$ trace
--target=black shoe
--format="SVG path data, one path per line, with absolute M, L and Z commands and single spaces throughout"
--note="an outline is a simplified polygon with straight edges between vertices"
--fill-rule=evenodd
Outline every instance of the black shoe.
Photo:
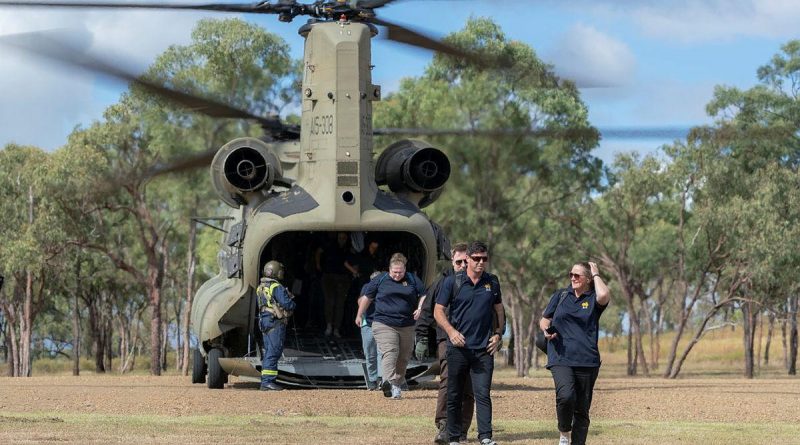
M 392 396 L 392 390 L 391 392 L 392 385 L 388 382 L 390 381 L 383 381 L 381 385 L 381 389 L 383 393 L 384 397 L 388 398 Z
M 261 392 L 262 391 L 280 391 L 284 389 L 283 387 L 278 384 L 274 382 L 269 382 L 267 383 L 262 383 L 260 387 Z

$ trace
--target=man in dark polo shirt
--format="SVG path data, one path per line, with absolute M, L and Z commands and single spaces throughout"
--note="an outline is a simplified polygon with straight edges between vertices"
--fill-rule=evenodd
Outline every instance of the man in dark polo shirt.
M 492 438 L 492 409 L 490 393 L 494 362 L 494 354 L 499 348 L 505 324 L 505 316 L 497 277 L 485 271 L 489 258 L 488 247 L 482 241 L 474 241 L 468 246 L 466 273 L 458 273 L 444 280 L 441 291 L 437 296 L 434 314 L 436 321 L 448 335 L 448 348 L 447 352 L 448 372 L 447 426 L 450 443 L 458 443 L 461 432 L 461 414 L 464 386 L 467 378 L 471 379 L 476 405 L 478 435 L 481 445 L 496 445 Z M 495 317 L 497 317 L 497 330 L 493 331 Z M 449 306 L 449 316 L 444 313 Z

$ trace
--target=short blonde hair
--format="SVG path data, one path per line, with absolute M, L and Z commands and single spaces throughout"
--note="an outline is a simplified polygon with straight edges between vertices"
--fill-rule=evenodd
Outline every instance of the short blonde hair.
M 401 253 L 397 252 L 392 255 L 389 262 L 390 266 L 396 264 L 401 264 L 405 267 L 407 263 L 407 258 Z

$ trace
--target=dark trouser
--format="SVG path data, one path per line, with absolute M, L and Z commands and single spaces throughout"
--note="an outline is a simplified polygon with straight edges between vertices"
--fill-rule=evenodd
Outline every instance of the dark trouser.
M 593 388 L 599 372 L 599 367 L 585 367 L 553 366 L 550 370 L 554 380 L 556 392 L 556 406 L 559 431 L 564 432 L 572 431 L 571 438 L 571 445 L 585 445 L 590 422 L 589 413 L 592 398 Z
M 447 423 L 449 440 L 457 442 L 462 432 L 462 410 L 466 380 L 470 378 L 476 404 L 478 435 L 479 440 L 492 437 L 492 407 L 490 393 L 494 362 L 494 357 L 484 349 L 469 349 L 449 346 L 447 350 L 448 372 L 447 399 Z
M 435 421 L 438 426 L 439 421 L 447 419 L 447 404 L 448 382 L 447 340 L 438 341 L 437 348 L 437 356 L 439 360 L 440 368 L 440 379 L 438 391 L 435 417 Z M 474 397 L 472 389 L 472 384 L 470 379 L 465 378 L 461 383 L 463 390 L 463 401 L 461 407 L 461 412 L 462 426 L 461 435 L 465 437 L 472 420 L 474 407 Z
M 352 279 L 350 275 L 336 274 L 324 274 L 322 277 L 322 283 L 324 291 L 325 305 L 325 314 L 326 322 L 338 331 L 341 326 L 344 312 L 344 307 Z
M 260 328 L 262 333 L 264 346 L 264 353 L 262 357 L 262 362 L 261 383 L 264 384 L 275 381 L 278 375 L 277 364 L 283 352 L 286 329 L 286 322 L 274 319 L 272 315 L 267 313 L 260 316 Z

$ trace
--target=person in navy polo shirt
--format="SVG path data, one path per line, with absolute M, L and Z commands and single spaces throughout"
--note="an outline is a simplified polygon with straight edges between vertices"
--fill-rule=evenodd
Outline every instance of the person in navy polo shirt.
M 372 329 L 381 357 L 381 366 L 383 373 L 382 387 L 384 396 L 396 399 L 401 399 L 401 387 L 405 381 L 406 368 L 413 350 L 415 320 L 419 317 L 425 297 L 423 283 L 413 274 L 406 271 L 407 257 L 397 252 L 390 258 L 389 271 L 374 278 L 363 287 L 363 297 L 359 301 L 359 306 L 355 321 L 357 326 L 361 327 L 363 315 L 371 303 L 375 301 L 375 311 L 373 317 Z
M 439 326 L 445 331 L 448 337 L 447 359 L 448 365 L 447 410 L 447 426 L 450 443 L 458 444 L 462 429 L 462 400 L 466 379 L 470 377 L 475 398 L 479 440 L 482 445 L 494 445 L 492 438 L 492 407 L 490 394 L 495 352 L 499 349 L 505 323 L 505 317 L 498 278 L 485 270 L 489 257 L 488 247 L 483 242 L 475 241 L 468 246 L 466 272 L 459 272 L 445 279 L 437 296 L 434 317 Z M 498 330 L 492 330 L 496 318 Z M 449 306 L 449 316 L 444 312 Z
M 594 385 L 598 375 L 601 362 L 598 346 L 599 318 L 610 302 L 610 291 L 600 276 L 597 263 L 575 263 L 569 273 L 570 286 L 556 291 L 551 298 L 544 312 L 539 324 L 548 340 L 547 350 L 548 356 L 547 368 L 551 371 L 554 381 L 556 393 L 556 408 L 560 438 L 559 445 L 585 445 L 590 422 L 589 413 Z

